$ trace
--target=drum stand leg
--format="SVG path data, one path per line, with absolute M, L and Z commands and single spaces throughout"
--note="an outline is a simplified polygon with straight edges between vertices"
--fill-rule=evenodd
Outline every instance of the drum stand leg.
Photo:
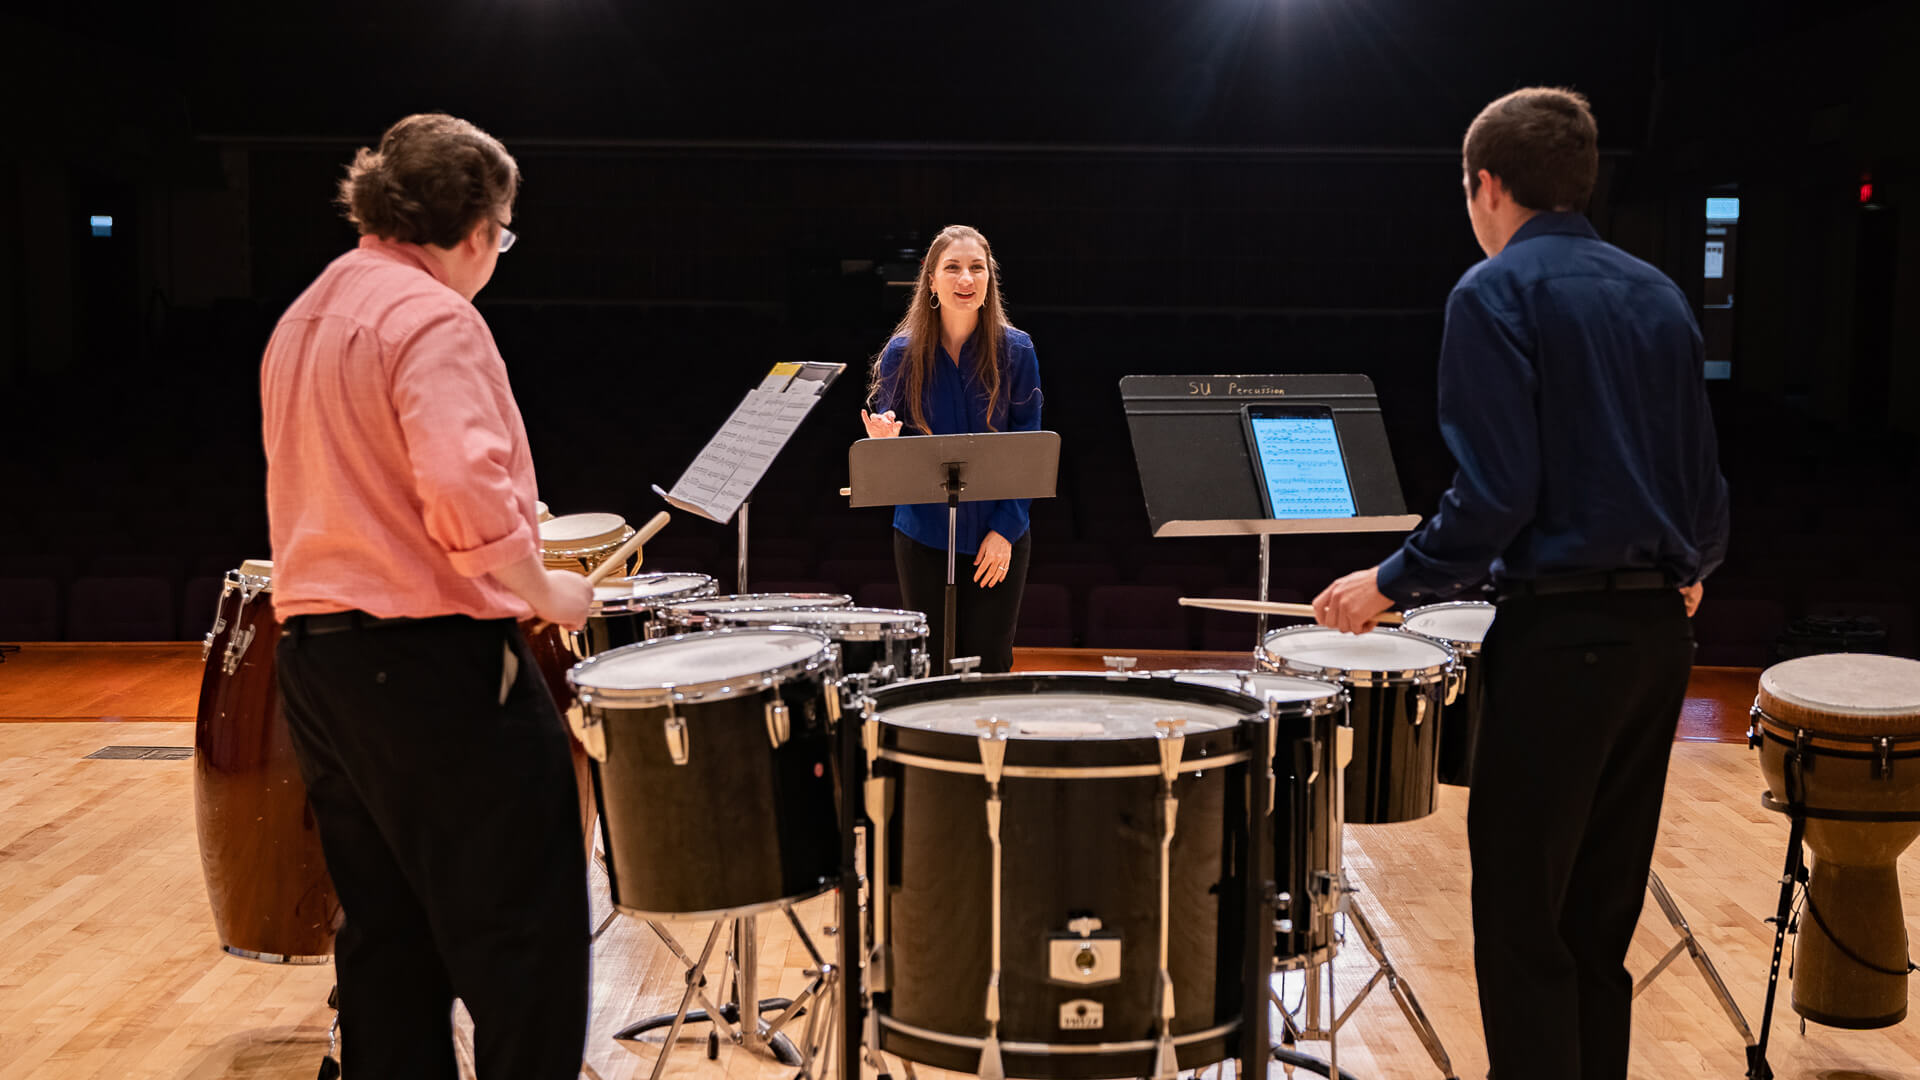
M 781 907 L 814 964 L 806 972 L 811 981 L 797 998 L 757 998 L 758 964 L 757 920 L 751 916 L 716 921 L 697 961 L 692 959 L 661 923 L 648 919 L 648 925 L 686 969 L 686 991 L 675 1013 L 642 1019 L 612 1036 L 636 1054 L 642 1053 L 643 1033 L 663 1027 L 669 1028 L 653 1067 L 652 1080 L 660 1080 L 669 1053 L 685 1023 L 711 1023 L 715 1029 L 708 1039 L 708 1057 L 716 1057 L 720 1037 L 753 1053 L 799 1069 L 798 1077 L 817 1080 L 825 1075 L 834 1031 L 830 1021 L 839 1015 L 839 970 L 824 960 L 789 904 Z M 706 994 L 706 966 L 722 936 L 728 939 L 720 984 L 730 985 L 732 1000 L 716 1007 Z M 799 1048 L 784 1031 L 791 1021 L 806 1017 Z M 778 1010 L 777 1018 L 769 1021 L 761 1013 Z
M 1770 1036 L 1786 936 L 1794 931 L 1793 906 L 1796 890 L 1806 883 L 1807 876 L 1802 845 L 1806 819 L 1798 804 L 1790 804 L 1788 811 L 1790 826 L 1787 850 L 1775 915 L 1766 921 L 1774 925 L 1775 932 L 1760 1030 L 1758 1040 L 1747 1047 L 1748 1080 L 1771 1080 L 1773 1075 L 1766 1053 Z
M 1672 964 L 1683 952 L 1689 954 L 1705 979 L 1719 1003 L 1747 1046 L 1755 1047 L 1756 1040 L 1742 1013 L 1711 960 L 1689 926 L 1673 897 L 1655 871 L 1649 870 L 1648 888 L 1665 917 L 1681 937 L 1635 985 L 1633 995 L 1636 999 L 1659 974 Z
M 1322 1040 L 1332 1042 L 1374 988 L 1384 982 L 1413 1030 L 1446 1080 L 1458 1080 L 1450 1059 L 1438 1034 L 1420 1006 L 1411 986 L 1397 971 L 1383 943 L 1373 928 L 1358 897 L 1350 887 L 1344 905 L 1349 923 L 1374 961 L 1375 969 L 1353 999 L 1323 1028 L 1316 1022 L 1319 992 L 1319 971 L 1310 965 L 1303 974 L 1306 982 L 1308 1022 L 1303 1026 L 1290 1016 L 1275 994 L 1270 997 L 1280 1008 L 1284 1032 L 1282 1047 L 1276 1049 L 1275 1060 L 1317 1069 L 1337 1068 L 1337 1058 L 1332 1066 L 1305 1058 L 1295 1058 L 1287 1047 L 1299 1040 Z M 1333 960 L 1330 954 L 1327 962 L 1330 974 Z

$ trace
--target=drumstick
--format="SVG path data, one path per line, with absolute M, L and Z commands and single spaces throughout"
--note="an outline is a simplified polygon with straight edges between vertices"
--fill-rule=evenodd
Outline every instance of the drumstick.
M 612 574 L 616 568 L 624 568 L 627 558 L 660 531 L 670 520 L 669 514 L 661 510 L 644 526 L 597 566 L 587 576 L 589 584 L 596 584 Z
M 671 517 L 667 512 L 661 511 L 588 574 L 587 579 L 590 586 L 598 583 L 613 573 L 615 569 L 624 568 L 626 560 L 631 554 L 665 527 Z M 536 621 L 528 633 L 529 637 L 542 633 L 552 624 L 542 618 Z
M 1197 598 L 1181 597 L 1178 603 L 1183 606 L 1242 613 L 1290 616 L 1311 619 L 1317 618 L 1312 605 L 1286 602 L 1246 600 L 1231 598 Z M 1402 614 L 1391 612 L 1384 612 L 1374 617 L 1378 623 L 1396 625 L 1403 623 Z

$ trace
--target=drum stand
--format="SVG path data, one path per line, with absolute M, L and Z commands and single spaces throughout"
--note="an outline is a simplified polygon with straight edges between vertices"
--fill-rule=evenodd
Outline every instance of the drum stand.
M 1718 1001 L 1751 1053 L 1757 1043 L 1752 1031 L 1715 966 L 1694 934 L 1674 899 L 1655 871 L 1649 870 L 1648 889 L 1670 924 L 1681 936 L 1654 966 L 1636 982 L 1633 992 L 1635 999 L 1667 968 L 1684 952 L 1690 955 Z
M 811 980 L 797 998 L 758 999 L 757 918 L 750 916 L 716 919 L 697 960 L 690 957 L 663 924 L 651 918 L 646 923 L 685 967 L 686 990 L 675 1013 L 646 1018 L 621 1030 L 612 1037 L 640 1055 L 645 1032 L 663 1027 L 669 1029 L 651 1070 L 651 1080 L 661 1080 L 669 1054 L 685 1023 L 711 1023 L 716 1030 L 708 1035 L 708 1059 L 717 1058 L 720 1036 L 749 1051 L 798 1069 L 799 1080 L 822 1080 L 829 1075 L 837 1033 L 834 1020 L 842 1012 L 840 969 L 825 961 L 788 902 L 778 906 L 807 950 L 813 966 L 804 972 Z M 716 1008 L 706 992 L 706 966 L 723 935 L 729 937 L 720 982 L 731 989 L 731 1000 Z M 785 1030 L 791 1022 L 804 1017 L 798 1047 Z M 768 1021 L 762 1012 L 778 1009 L 778 1018 Z
M 1324 1026 L 1321 1017 L 1321 965 L 1310 963 L 1302 971 L 1305 989 L 1301 1018 L 1296 1019 L 1270 985 L 1268 997 L 1277 1008 L 1281 1022 L 1281 1044 L 1274 1056 L 1285 1063 L 1315 1069 L 1318 1064 L 1287 1057 L 1295 1044 L 1302 1041 L 1327 1041 L 1330 1047 L 1337 1047 L 1337 1035 L 1368 995 L 1383 981 L 1413 1030 L 1446 1080 L 1459 1080 L 1443 1044 L 1406 980 L 1399 974 L 1379 935 L 1374 931 L 1353 887 L 1343 884 L 1333 907 L 1347 916 L 1348 923 L 1374 961 L 1375 969 L 1355 997 Z M 1334 951 L 1330 947 L 1326 961 L 1325 988 L 1327 1011 L 1332 1012 L 1337 1005 L 1333 974 Z M 1329 1077 L 1338 1073 L 1337 1048 L 1325 1065 Z

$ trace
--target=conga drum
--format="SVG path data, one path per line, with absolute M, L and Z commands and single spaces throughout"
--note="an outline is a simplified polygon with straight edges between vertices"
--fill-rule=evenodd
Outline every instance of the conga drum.
M 341 914 L 280 704 L 275 653 L 281 630 L 272 602 L 272 563 L 251 559 L 226 575 L 213 626 L 203 643 L 204 668 L 195 731 L 195 809 L 203 871 L 222 949 L 234 955 L 274 963 L 317 964 L 329 962 Z
M 1441 711 L 1441 738 L 1438 777 L 1441 784 L 1470 786 L 1473 755 L 1485 707 L 1486 689 L 1479 659 L 1485 637 L 1495 619 L 1495 605 L 1480 601 L 1454 601 L 1413 608 L 1404 614 L 1403 629 L 1440 641 L 1453 650 L 1461 670 L 1462 685 L 1456 697 L 1450 697 Z
M 1770 808 L 1806 815 L 1805 844 L 1811 853 L 1805 903 L 1792 970 L 1794 1009 L 1806 1019 L 1838 1028 L 1867 1029 L 1896 1025 L 1907 1015 L 1909 947 L 1897 873 L 1898 856 L 1920 835 L 1920 661 L 1868 654 L 1827 654 L 1788 660 L 1762 673 L 1750 737 L 1759 748 Z

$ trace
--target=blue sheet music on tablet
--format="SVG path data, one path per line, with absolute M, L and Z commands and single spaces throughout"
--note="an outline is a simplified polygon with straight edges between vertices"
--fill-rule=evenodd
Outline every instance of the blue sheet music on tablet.
M 1308 406 L 1248 406 L 1247 423 L 1270 517 L 1277 519 L 1347 517 L 1358 515 L 1331 409 Z

